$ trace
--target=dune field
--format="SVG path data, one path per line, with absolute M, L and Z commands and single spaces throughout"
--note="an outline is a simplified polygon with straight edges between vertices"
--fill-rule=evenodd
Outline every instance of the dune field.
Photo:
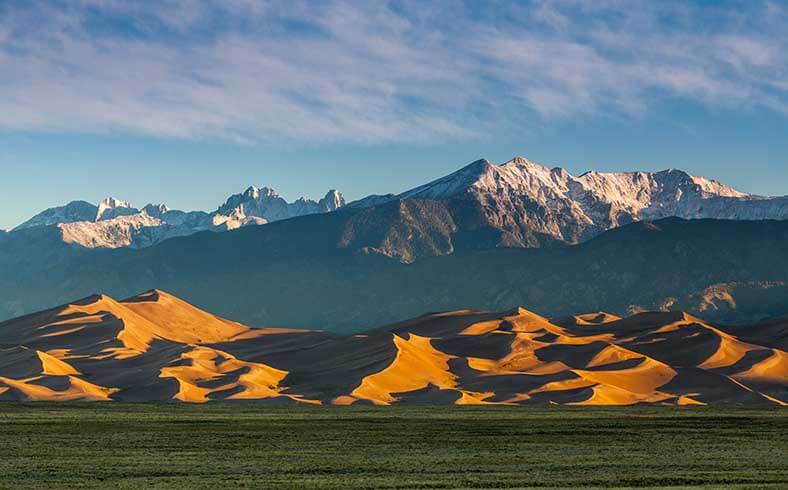
M 403 403 L 465 404 L 670 405 L 739 404 L 787 405 L 788 399 L 788 319 L 735 327 L 716 326 L 682 312 L 643 313 L 624 319 L 602 312 L 548 319 L 521 308 L 501 312 L 459 311 L 436 313 L 354 335 L 282 328 L 255 329 L 212 315 L 168 293 L 156 289 L 122 301 L 99 295 L 27 316 L 0 323 L 0 400 L 65 401 L 175 401 L 201 403 L 217 400 L 259 401 L 272 403 L 385 405 Z

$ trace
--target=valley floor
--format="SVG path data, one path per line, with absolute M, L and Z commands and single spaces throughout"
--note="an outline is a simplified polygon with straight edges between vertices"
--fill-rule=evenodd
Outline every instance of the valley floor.
M 415 405 L 391 407 L 320 407 L 217 403 L 212 405 L 96 403 L 90 404 L 0 403 L 0 487 L 187 488 L 428 488 L 628 487 L 787 488 L 788 480 L 788 410 L 781 408 L 661 407 L 602 408 L 534 407 L 444 407 Z

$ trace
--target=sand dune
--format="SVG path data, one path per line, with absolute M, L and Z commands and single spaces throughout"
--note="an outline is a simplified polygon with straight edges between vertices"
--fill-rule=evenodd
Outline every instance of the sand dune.
M 70 365 L 44 352 L 33 350 L 23 346 L 0 350 L 0 399 L 30 400 L 72 401 L 76 400 L 91 401 L 109 400 L 110 395 L 119 390 L 100 386 L 83 379 L 80 372 Z
M 783 349 L 788 323 L 781 320 L 751 326 L 721 327 L 680 312 L 639 314 L 624 319 L 602 312 L 548 319 L 520 307 L 499 313 L 468 310 L 430 314 L 356 335 L 342 336 L 325 332 L 277 328 L 255 329 L 212 315 L 166 292 L 154 290 L 120 301 L 101 294 L 0 324 L 0 400 L 109 400 L 207 402 L 214 400 L 253 400 L 277 403 L 367 404 L 386 405 L 395 403 L 510 404 L 547 403 L 588 405 L 673 404 L 679 405 L 725 403 L 785 405 L 788 401 L 788 355 Z
M 155 327 L 151 334 L 174 342 L 196 344 L 225 342 L 233 338 L 247 333 L 250 329 L 240 324 L 220 318 L 192 306 L 176 297 L 159 290 L 153 290 L 123 301 L 124 306 L 152 323 Z
M 575 325 L 598 325 L 615 321 L 621 320 L 621 318 L 615 315 L 605 312 L 596 312 L 585 314 L 577 315 L 573 317 L 575 321 Z
M 163 378 L 173 378 L 179 382 L 179 390 L 174 398 L 183 401 L 201 403 L 214 399 L 262 399 L 282 397 L 297 401 L 312 402 L 297 395 L 282 394 L 286 387 L 279 385 L 289 373 L 260 363 L 242 361 L 227 353 L 208 347 L 195 347 L 194 349 L 183 354 L 179 360 L 188 362 L 187 364 L 162 368 L 159 376 Z
M 65 362 L 49 354 L 37 350 L 36 352 L 42 364 L 42 373 L 48 375 L 60 376 L 77 375 L 81 374 L 77 370 Z
M 360 386 L 351 393 L 353 397 L 372 401 L 379 404 L 387 404 L 397 400 L 395 393 L 416 391 L 432 385 L 444 389 L 453 389 L 456 385 L 456 376 L 450 372 L 448 362 L 452 357 L 441 352 L 432 347 L 429 339 L 412 334 L 406 339 L 393 334 L 393 341 L 397 349 L 397 355 L 391 365 L 379 372 L 364 378 L 361 382 Z

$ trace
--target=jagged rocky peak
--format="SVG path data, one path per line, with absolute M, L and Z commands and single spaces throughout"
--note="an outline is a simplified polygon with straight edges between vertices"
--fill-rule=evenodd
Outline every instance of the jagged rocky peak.
M 13 231 L 35 227 L 59 226 L 64 241 L 92 248 L 146 247 L 171 237 L 187 235 L 202 231 L 226 231 L 244 226 L 265 224 L 269 222 L 309 214 L 330 212 L 346 205 L 341 193 L 331 189 L 319 202 L 302 198 L 290 204 L 271 188 L 251 186 L 243 192 L 230 196 L 225 203 L 212 213 L 197 211 L 185 212 L 171 209 L 163 204 L 149 203 L 141 209 L 134 208 L 127 201 L 111 197 L 105 198 L 97 205 L 82 201 L 74 201 L 64 206 L 48 209 L 16 227 Z
M 267 187 L 262 187 L 250 186 L 241 196 L 257 201 L 280 200 L 287 202 L 274 189 Z M 345 200 L 341 193 L 335 189 L 331 189 L 326 194 L 318 203 L 329 210 L 334 210 L 345 205 Z M 316 201 L 303 197 L 299 197 L 295 202 L 289 204 L 301 203 L 310 204 Z
M 318 202 L 322 206 L 328 211 L 333 211 L 347 205 L 343 195 L 335 189 L 330 189 L 326 194 L 323 199 Z
M 262 202 L 279 201 L 286 204 L 286 202 L 272 189 L 266 187 L 260 188 L 253 186 L 249 186 L 243 193 L 231 195 L 226 201 L 214 214 L 225 216 L 238 216 L 240 217 L 254 213 L 254 209 L 258 208 Z
M 149 215 L 149 216 L 160 217 L 165 214 L 171 211 L 169 207 L 164 204 L 154 204 L 150 203 L 143 207 L 142 211 Z
M 111 197 L 107 197 L 100 202 L 98 206 L 97 212 L 95 217 L 95 221 L 99 221 L 111 219 L 121 216 L 125 216 L 135 214 L 139 212 L 139 210 L 132 208 L 129 202 Z
M 121 208 L 129 208 L 131 207 L 128 201 L 123 200 L 115 198 L 110 196 L 102 200 L 99 204 L 99 208 L 106 208 L 110 209 Z
M 241 194 L 236 194 L 230 197 L 217 211 L 214 215 L 229 217 L 238 220 L 245 220 L 249 218 L 259 218 L 268 222 L 280 220 L 303 215 L 333 211 L 345 205 L 344 197 L 337 190 L 330 190 L 319 202 L 301 197 L 290 204 L 275 191 L 268 187 L 261 187 L 251 186 Z
M 588 172 L 576 177 L 561 167 L 546 167 L 521 156 L 517 156 L 499 166 L 485 159 L 476 160 L 445 176 L 396 195 L 374 195 L 349 204 L 337 190 L 330 190 L 318 201 L 302 198 L 290 203 L 269 187 L 250 186 L 241 193 L 232 195 L 214 213 L 173 211 L 162 205 L 149 204 L 140 212 L 121 199 L 107 198 L 97 206 L 81 201 L 43 212 L 19 227 L 85 222 L 88 226 L 69 227 L 75 243 L 101 244 L 116 243 L 120 246 L 144 246 L 172 236 L 191 234 L 203 230 L 222 231 L 307 215 L 329 212 L 342 208 L 372 207 L 398 200 L 428 200 L 449 202 L 428 209 L 446 208 L 451 211 L 455 226 L 461 229 L 490 231 L 478 246 L 490 246 L 491 240 L 503 246 L 540 246 L 553 243 L 578 243 L 604 231 L 633 221 L 659 219 L 673 216 L 686 219 L 704 218 L 721 219 L 788 219 L 788 198 L 771 198 L 746 194 L 713 180 L 694 176 L 675 168 L 657 172 Z M 432 223 L 445 223 L 450 218 L 432 216 Z
M 483 191 L 526 193 L 543 196 L 556 194 L 560 195 L 580 191 L 591 193 L 610 201 L 642 201 L 644 196 L 649 197 L 664 192 L 680 198 L 683 193 L 693 193 L 707 197 L 747 198 L 751 196 L 724 185 L 715 180 L 693 176 L 683 170 L 669 169 L 658 172 L 605 172 L 589 171 L 576 178 L 561 167 L 549 167 L 541 165 L 521 156 L 517 156 L 500 165 L 495 165 L 484 159 L 477 160 L 451 174 L 395 196 L 400 199 L 411 198 L 444 199 L 473 188 Z
M 734 197 L 741 198 L 750 196 L 749 194 L 738 191 L 713 179 L 709 179 L 691 175 L 681 170 L 671 168 L 654 174 L 657 179 L 662 179 L 670 181 L 675 181 L 678 185 L 695 188 L 698 191 L 708 195 L 727 197 Z
M 256 200 L 267 199 L 273 199 L 280 198 L 279 194 L 271 188 L 267 187 L 263 187 L 259 188 L 253 185 L 252 185 L 242 194 L 245 196 Z
M 522 167 L 535 166 L 547 168 L 533 162 L 522 156 L 516 156 L 507 162 L 500 166 L 520 166 Z
M 601 172 L 591 171 L 576 177 L 560 167 L 549 168 L 519 156 L 501 165 L 494 165 L 485 160 L 478 160 L 448 175 L 390 198 L 370 198 L 358 202 L 373 205 L 396 199 L 425 199 L 457 201 L 453 208 L 467 210 L 462 216 L 477 216 L 476 221 L 468 226 L 498 229 L 507 236 L 505 245 L 534 246 L 534 237 L 547 237 L 565 243 L 574 243 L 588 239 L 608 229 L 642 219 L 659 219 L 673 216 L 686 219 L 710 218 L 715 219 L 788 219 L 788 198 L 770 198 L 745 194 L 718 182 L 675 169 L 653 172 Z

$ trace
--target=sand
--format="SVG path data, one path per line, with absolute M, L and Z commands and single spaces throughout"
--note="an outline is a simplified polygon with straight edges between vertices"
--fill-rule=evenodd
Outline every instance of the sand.
M 680 312 L 645 313 L 623 318 L 602 312 L 548 319 L 521 307 L 499 313 L 465 310 L 432 314 L 354 335 L 337 335 L 319 331 L 282 328 L 254 329 L 216 316 L 163 291 L 153 290 L 122 301 L 101 294 L 0 324 L 0 400 L 98 401 L 117 400 L 204 403 L 216 400 L 252 400 L 271 403 L 368 404 L 383 405 L 418 402 L 449 404 L 548 404 L 603 405 L 660 404 L 688 405 L 726 403 L 785 405 L 788 401 L 788 354 L 782 349 L 788 322 L 767 322 L 751 327 L 726 328 Z

